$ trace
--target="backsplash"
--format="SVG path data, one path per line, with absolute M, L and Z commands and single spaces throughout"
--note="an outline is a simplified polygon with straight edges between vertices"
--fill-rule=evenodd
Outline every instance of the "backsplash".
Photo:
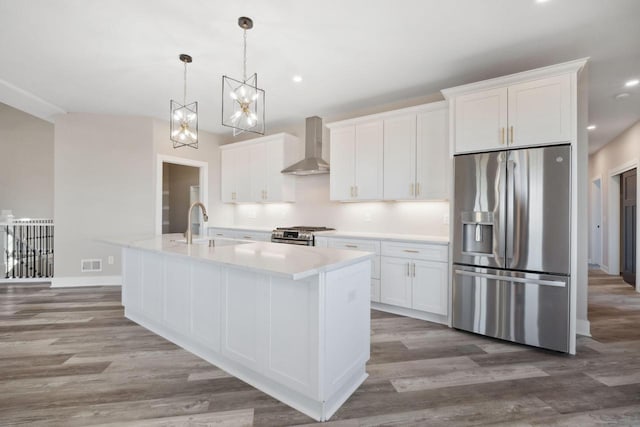
M 449 225 L 445 224 L 449 214 L 449 202 L 367 202 L 347 203 L 333 202 L 329 200 L 329 174 L 312 176 L 296 177 L 296 203 L 256 204 L 239 204 L 234 207 L 234 225 L 266 227 L 304 225 L 332 227 L 338 229 L 359 232 L 375 232 L 419 234 L 437 236 L 448 236 Z

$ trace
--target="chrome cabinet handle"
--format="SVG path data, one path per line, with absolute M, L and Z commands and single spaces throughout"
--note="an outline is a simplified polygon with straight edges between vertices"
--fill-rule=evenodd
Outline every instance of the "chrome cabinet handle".
M 245 236 L 247 235 L 243 236 L 244 239 L 251 239 L 251 236 Z
M 514 142 L 514 128 L 513 124 L 510 128 L 510 136 L 511 142 L 509 143 L 513 144 Z
M 504 145 L 505 143 L 505 129 L 503 126 L 501 129 L 501 145 Z
M 420 253 L 420 251 L 416 250 L 414 250 L 404 249 L 403 252 L 412 253 Z
M 410 277 L 410 263 L 407 263 L 407 276 Z
M 415 277 L 416 267 L 415 268 L 415 263 L 412 263 L 412 277 Z
M 416 196 L 420 196 L 421 194 L 421 186 L 419 182 L 417 183 L 416 184 Z
M 353 248 L 357 249 L 358 247 L 357 245 L 347 244 L 345 244 L 345 247 L 352 248 Z

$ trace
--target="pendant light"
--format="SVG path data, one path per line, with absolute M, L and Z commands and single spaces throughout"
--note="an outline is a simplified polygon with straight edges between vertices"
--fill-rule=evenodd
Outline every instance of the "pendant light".
M 182 54 L 178 57 L 184 64 L 184 80 L 183 103 L 181 104 L 173 100 L 170 101 L 170 138 L 173 143 L 173 148 L 178 148 L 186 146 L 197 149 L 198 147 L 198 106 L 197 102 L 187 104 L 186 100 L 187 92 L 187 64 L 192 62 L 192 57 L 186 54 Z
M 265 91 L 257 87 L 257 74 L 255 73 L 248 78 L 246 69 L 247 57 L 246 53 L 247 45 L 247 31 L 253 27 L 253 21 L 247 17 L 239 17 L 238 24 L 243 31 L 243 73 L 242 80 L 233 79 L 227 76 L 223 76 L 222 85 L 222 125 L 233 128 L 233 135 L 235 136 L 245 132 L 251 132 L 263 135 L 265 131 Z

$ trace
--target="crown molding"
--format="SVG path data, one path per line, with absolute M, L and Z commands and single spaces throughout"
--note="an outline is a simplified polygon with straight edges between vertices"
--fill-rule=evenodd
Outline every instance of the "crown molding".
M 4 80 L 0 79 L 0 102 L 49 122 L 53 122 L 55 115 L 67 113 L 64 109 L 41 98 L 32 93 L 18 87 Z

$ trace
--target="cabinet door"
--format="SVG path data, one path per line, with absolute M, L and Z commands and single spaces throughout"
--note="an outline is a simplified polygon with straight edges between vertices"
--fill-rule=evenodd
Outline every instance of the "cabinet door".
M 249 146 L 249 165 L 248 170 L 244 173 L 249 175 L 250 201 L 255 202 L 260 202 L 264 201 L 267 184 L 267 169 L 268 165 L 267 152 L 267 146 L 264 142 Z
M 505 148 L 506 144 L 507 112 L 507 88 L 500 88 L 461 96 L 455 98 L 455 149 L 457 153 Z
M 236 202 L 251 202 L 250 167 L 250 147 L 248 146 L 233 149 L 235 157 L 234 168 L 235 166 L 235 174 Z
M 383 122 L 379 121 L 360 125 L 356 125 L 355 132 L 355 198 L 359 200 L 381 200 L 383 197 Z
M 441 315 L 447 315 L 447 302 L 448 298 L 447 294 L 448 284 L 448 264 L 444 263 L 427 261 L 414 260 L 411 267 L 413 279 L 412 290 L 412 308 L 418 310 Z
M 449 156 L 448 125 L 448 109 L 443 109 L 419 114 L 417 118 L 416 177 L 416 198 L 423 200 L 440 200 L 448 198 L 448 188 L 451 160 Z M 385 158 L 385 181 L 386 179 L 386 156 Z
M 229 203 L 235 201 L 234 192 L 235 194 L 235 150 L 228 149 L 221 151 L 221 196 L 222 202 Z
M 416 115 L 410 115 L 388 119 L 384 121 L 384 141 L 383 194 L 385 200 L 403 200 L 414 199 L 416 194 Z
M 354 185 L 355 147 L 355 126 L 348 126 L 331 130 L 330 135 L 330 200 L 352 200 L 352 189 Z
M 381 289 L 380 301 L 384 303 L 409 308 L 412 306 L 412 290 L 410 272 L 410 260 L 406 259 L 389 257 L 381 257 L 381 281 L 380 285 Z
M 510 86 L 508 90 L 508 108 L 509 136 L 510 146 L 524 146 L 567 142 L 572 139 L 570 114 L 571 108 L 571 102 L 570 75 L 563 75 Z
M 263 201 L 268 202 L 286 201 L 283 192 L 285 181 L 293 178 L 280 172 L 285 167 L 284 162 L 284 155 L 285 151 L 284 144 L 284 140 L 273 141 L 268 143 L 265 155 L 262 162 L 266 162 L 265 167 L 265 182 L 263 183 L 264 191 L 264 197 Z

